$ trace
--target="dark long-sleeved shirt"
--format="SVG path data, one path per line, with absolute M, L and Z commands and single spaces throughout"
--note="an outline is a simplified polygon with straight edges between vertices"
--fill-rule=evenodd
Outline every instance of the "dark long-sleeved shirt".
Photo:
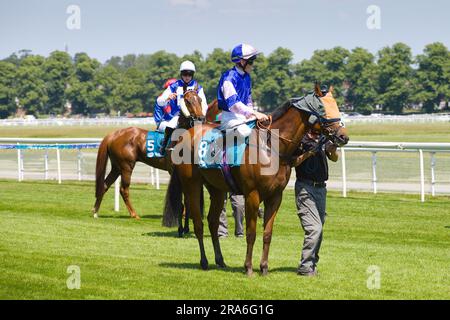
M 322 148 L 314 155 L 304 161 L 298 166 L 295 168 L 296 172 L 297 179 L 304 180 L 308 180 L 316 182 L 324 182 L 328 180 L 328 165 L 327 158 L 323 145 Z M 317 146 L 319 140 L 312 139 L 307 133 L 302 140 L 302 144 L 301 153 L 311 150 Z

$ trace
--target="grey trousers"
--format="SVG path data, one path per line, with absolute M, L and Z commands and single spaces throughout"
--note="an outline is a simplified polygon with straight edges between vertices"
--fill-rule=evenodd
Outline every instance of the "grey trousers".
M 303 273 L 314 271 L 319 260 L 319 253 L 322 241 L 323 231 L 323 226 L 325 222 L 326 214 L 326 195 L 327 191 L 325 187 L 315 187 L 297 180 L 295 184 L 295 195 L 298 214 L 303 229 L 305 234 L 301 258 L 298 269 L 298 272 Z
M 243 222 L 245 211 L 245 200 L 243 195 L 235 195 L 230 192 L 229 196 L 235 221 L 235 236 L 239 236 L 244 234 L 243 226 Z M 218 232 L 218 236 L 228 236 L 228 226 L 226 213 L 226 209 L 227 197 L 226 197 L 224 202 L 224 206 L 220 216 L 220 220 Z

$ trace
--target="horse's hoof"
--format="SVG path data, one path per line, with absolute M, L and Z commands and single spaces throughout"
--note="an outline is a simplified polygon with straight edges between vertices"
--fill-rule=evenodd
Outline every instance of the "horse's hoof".
M 200 263 L 202 270 L 208 270 L 208 261 L 206 260 L 202 261 Z
M 246 276 L 249 277 L 253 277 L 254 274 L 252 269 L 247 269 L 246 272 Z
M 131 216 L 132 218 L 136 220 L 140 220 L 141 218 L 137 215 L 133 215 L 135 216 Z
M 222 269 L 227 267 L 223 260 L 219 261 L 216 261 L 216 263 L 217 267 Z
M 190 231 L 189 228 L 184 228 L 182 232 L 184 233 L 182 234 L 189 234 Z
M 93 218 L 97 219 L 98 218 L 98 214 L 96 213 L 94 213 L 93 216 Z
M 261 268 L 261 275 L 263 276 L 267 276 L 268 274 L 268 267 L 264 267 L 266 268 Z

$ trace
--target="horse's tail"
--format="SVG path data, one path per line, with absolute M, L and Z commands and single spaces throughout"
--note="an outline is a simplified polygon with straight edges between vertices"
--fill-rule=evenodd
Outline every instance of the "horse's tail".
M 109 136 L 106 136 L 102 141 L 99 147 L 97 155 L 96 166 L 96 183 L 95 181 L 96 189 L 96 198 L 97 198 L 103 195 L 105 191 L 105 185 L 104 181 L 105 177 L 107 163 L 108 157 L 108 148 Z
M 177 170 L 173 170 L 172 174 L 171 174 L 168 187 L 166 192 L 165 201 L 162 224 L 166 227 L 173 227 L 178 225 L 178 220 L 183 211 L 181 182 L 177 173 Z

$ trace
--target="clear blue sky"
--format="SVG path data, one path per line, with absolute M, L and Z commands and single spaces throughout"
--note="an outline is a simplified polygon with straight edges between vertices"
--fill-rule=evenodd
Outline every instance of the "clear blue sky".
M 306 1 L 284 0 L 269 1 L 229 0 L 225 1 L 213 0 L 118 0 L 114 1 L 98 0 L 0 0 L 0 60 L 21 49 L 29 49 L 36 53 L 46 55 L 54 50 L 64 50 L 66 43 L 70 53 L 85 52 L 103 62 L 115 54 L 120 56 L 130 53 L 151 53 L 162 49 L 180 55 L 198 50 L 205 56 L 215 48 L 229 49 L 241 42 L 248 42 L 267 54 L 281 45 L 294 51 L 295 61 L 310 57 L 314 50 L 334 47 L 339 45 L 349 49 L 360 46 L 375 52 L 385 46 L 398 42 L 404 42 L 412 47 L 414 54 L 420 53 L 426 44 L 437 41 L 443 42 L 448 48 L 450 43 L 450 1 L 446 0 L 378 0 L 314 0 Z M 67 15 L 66 10 L 73 3 L 81 8 L 81 30 L 69 30 L 66 26 Z M 369 30 L 365 24 L 369 16 L 366 12 L 368 5 L 377 5 L 381 10 L 381 30 Z

